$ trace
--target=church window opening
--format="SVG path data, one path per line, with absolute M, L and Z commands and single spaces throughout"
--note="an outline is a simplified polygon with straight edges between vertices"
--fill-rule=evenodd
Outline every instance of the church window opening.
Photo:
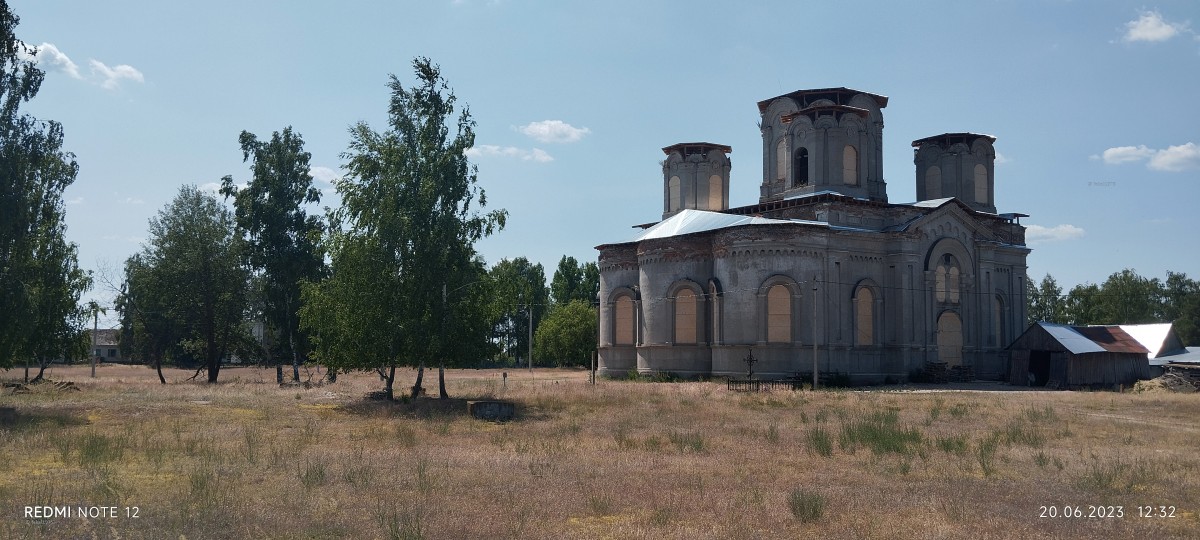
M 955 303 L 959 303 L 960 299 L 960 291 L 961 273 L 957 259 L 949 254 L 945 254 L 935 270 L 935 297 L 938 302 Z
M 634 301 L 628 296 L 620 296 L 615 303 L 615 310 L 614 341 L 616 345 L 634 345 Z
M 928 168 L 925 175 L 925 200 L 930 200 L 938 198 L 941 192 L 941 180 L 940 167 L 935 165 Z
M 874 345 L 874 330 L 873 325 L 874 295 L 870 288 L 860 286 L 854 299 L 855 307 L 856 328 L 855 337 L 855 344 L 859 346 L 865 346 Z
M 787 286 L 778 283 L 770 288 L 767 295 L 767 342 L 772 343 L 787 343 L 791 341 L 792 316 L 791 311 L 791 292 Z
M 843 180 L 846 185 L 858 185 L 858 152 L 852 145 L 846 145 L 843 152 Z
M 803 186 L 809 184 L 809 153 L 807 149 L 803 147 L 797 150 L 794 160 L 795 181 L 793 185 Z
M 778 141 L 776 149 L 776 176 L 777 181 L 785 181 L 787 177 L 787 155 L 788 157 L 787 142 L 785 138 Z
M 684 344 L 695 344 L 697 340 L 697 299 L 695 293 L 689 289 L 682 289 L 676 293 L 675 300 L 675 343 Z
M 681 182 L 679 176 L 672 176 L 669 181 L 668 185 L 669 197 L 669 204 L 668 211 L 671 212 L 676 211 L 680 209 L 680 186 Z
M 986 203 L 988 200 L 987 171 L 983 164 L 976 164 L 974 168 L 974 182 L 975 200 L 979 203 Z
M 722 176 L 714 174 L 710 176 L 708 190 L 708 206 L 710 210 L 719 210 L 723 209 L 723 185 Z
M 1002 296 L 996 295 L 994 298 L 994 311 L 993 315 L 994 325 L 994 334 L 996 338 L 996 345 L 1001 347 L 1006 346 L 1004 307 L 1004 301 Z

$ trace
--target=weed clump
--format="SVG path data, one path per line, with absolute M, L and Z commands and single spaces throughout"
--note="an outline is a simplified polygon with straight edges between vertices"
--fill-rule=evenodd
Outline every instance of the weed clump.
M 801 488 L 795 488 L 790 493 L 788 499 L 789 508 L 793 516 L 802 523 L 811 523 L 821 518 L 826 502 L 824 497 L 817 493 L 810 492 Z

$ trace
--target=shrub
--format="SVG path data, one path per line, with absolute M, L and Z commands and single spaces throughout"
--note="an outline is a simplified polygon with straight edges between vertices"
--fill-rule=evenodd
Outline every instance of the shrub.
M 809 450 L 822 456 L 827 457 L 831 457 L 833 452 L 833 445 L 832 438 L 828 432 L 818 425 L 808 432 L 807 443 Z
M 790 492 L 788 500 L 789 508 L 793 516 L 803 523 L 808 523 L 813 522 L 821 518 L 825 505 L 825 500 L 823 496 L 819 494 L 810 492 L 801 488 L 795 488 Z

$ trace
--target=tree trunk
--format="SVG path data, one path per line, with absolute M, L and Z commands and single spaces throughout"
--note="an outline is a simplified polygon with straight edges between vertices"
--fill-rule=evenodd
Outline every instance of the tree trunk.
M 332 367 L 328 367 L 326 374 L 326 380 L 330 383 L 335 383 L 337 378 L 337 369 Z
M 419 367 L 417 376 L 416 381 L 412 389 L 411 398 L 416 399 L 420 394 L 423 389 L 422 387 L 424 367 L 424 362 L 422 361 Z
M 48 361 L 39 360 L 39 364 L 40 368 L 36 376 L 29 382 L 33 383 L 37 383 L 43 379 L 43 374 L 49 363 Z
M 386 378 L 385 391 L 386 398 L 389 402 L 394 400 L 393 385 L 395 378 L 395 372 L 396 368 L 395 365 L 392 365 L 389 370 L 389 374 Z
M 445 399 L 449 398 L 446 388 L 445 380 L 444 367 L 444 360 L 439 366 L 439 387 L 440 399 Z
M 167 382 L 162 372 L 162 361 L 161 357 L 155 359 L 155 367 L 161 384 L 165 385 Z
M 276 367 L 277 383 L 281 385 L 283 384 L 283 375 L 282 364 L 280 360 L 276 360 Z

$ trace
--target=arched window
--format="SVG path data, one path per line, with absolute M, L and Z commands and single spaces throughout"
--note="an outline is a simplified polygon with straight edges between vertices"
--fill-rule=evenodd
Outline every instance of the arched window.
M 809 184 L 809 154 L 807 149 L 802 147 L 797 150 L 794 159 L 795 180 L 794 185 L 803 186 Z
M 945 254 L 935 270 L 935 298 L 938 302 L 959 303 L 960 299 L 960 293 L 961 273 L 957 259 L 949 254 Z
M 721 342 L 721 318 L 720 305 L 721 299 L 716 282 L 710 282 L 709 293 L 709 303 L 711 310 L 711 327 L 709 341 L 715 344 Z
M 695 293 L 689 289 L 680 289 L 675 296 L 675 343 L 682 344 L 695 344 L 697 340 L 697 299 Z
M 981 164 L 976 164 L 974 168 L 974 189 L 976 202 L 980 203 L 984 203 L 988 202 L 987 170 L 985 166 Z
M 681 182 L 679 176 L 672 176 L 669 181 L 668 187 L 669 193 L 669 201 L 668 212 L 673 212 L 680 209 L 680 201 L 681 197 L 680 192 L 680 186 Z
M 722 176 L 714 174 L 710 176 L 708 190 L 708 208 L 713 211 L 724 209 L 723 200 L 723 185 Z
M 858 151 L 852 146 L 846 145 L 843 152 L 843 180 L 846 185 L 858 185 Z
M 785 181 L 787 177 L 787 160 L 788 152 L 786 139 L 780 139 L 777 144 L 776 151 L 776 179 L 780 181 Z
M 874 329 L 873 325 L 874 295 L 870 289 L 866 287 L 860 287 L 857 291 L 854 299 L 855 309 L 855 323 L 856 327 L 855 336 L 855 344 L 858 346 L 865 346 L 874 345 Z
M 941 191 L 941 180 L 940 167 L 935 165 L 927 168 L 925 175 L 925 200 L 930 200 L 939 198 Z
M 614 316 L 615 320 L 613 342 L 617 345 L 633 345 L 635 341 L 634 326 L 634 301 L 628 296 L 620 296 L 616 301 L 614 307 L 615 311 Z
M 772 343 L 788 343 L 792 341 L 791 332 L 792 327 L 791 298 L 791 291 L 786 285 L 778 284 L 769 288 L 767 296 L 767 342 Z

